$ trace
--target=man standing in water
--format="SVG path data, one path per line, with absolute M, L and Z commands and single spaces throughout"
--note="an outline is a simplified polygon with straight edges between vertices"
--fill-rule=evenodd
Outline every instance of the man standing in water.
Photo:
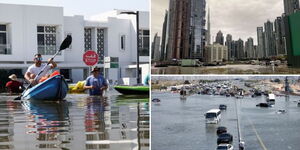
M 42 63 L 42 58 L 41 54 L 35 54 L 34 59 L 34 63 L 36 64 L 31 65 L 26 72 L 24 76 L 26 80 L 28 80 L 31 84 L 33 86 L 37 84 L 41 77 L 45 76 L 49 71 L 50 70 L 56 67 L 57 65 L 51 58 L 47 61 L 51 64 L 47 66 L 46 65 L 48 64 Z M 44 71 L 36 78 L 37 74 L 45 67 Z
M 85 89 L 89 89 L 89 92 L 90 96 L 101 96 L 103 95 L 103 91 L 107 89 L 108 87 L 106 80 L 100 73 L 100 69 L 96 67 L 91 71 L 92 75 L 87 78 L 86 81 L 84 88 Z

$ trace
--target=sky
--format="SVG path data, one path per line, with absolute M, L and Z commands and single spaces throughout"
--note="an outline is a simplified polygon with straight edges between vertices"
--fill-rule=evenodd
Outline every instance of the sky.
M 150 5 L 149 0 L 0 0 L 0 3 L 17 4 L 39 5 L 50 6 L 57 6 L 64 7 L 64 15 L 67 16 L 80 15 L 84 15 L 86 19 L 92 16 L 97 15 L 104 12 L 110 11 L 116 9 L 131 10 L 136 11 L 134 10 L 145 11 L 149 11 Z
M 259 26 L 263 26 L 267 20 L 273 21 L 284 12 L 283 0 L 206 0 L 207 4 L 210 8 L 211 32 L 211 41 L 215 41 L 216 33 L 220 30 L 222 31 L 225 39 L 227 34 L 231 34 L 234 40 L 238 40 L 240 38 L 245 41 L 251 36 L 254 40 L 255 45 L 257 42 L 256 28 Z M 153 36 L 157 31 L 161 35 L 162 26 L 165 12 L 168 8 L 169 0 L 152 0 L 151 7 L 151 16 L 152 20 L 151 27 L 152 31 L 151 32 Z

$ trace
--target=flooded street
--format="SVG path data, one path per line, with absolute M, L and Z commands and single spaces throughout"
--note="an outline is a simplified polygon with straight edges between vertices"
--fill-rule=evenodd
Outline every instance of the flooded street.
M 238 140 L 237 113 L 239 118 L 241 138 L 245 141 L 245 149 L 250 150 L 294 150 L 299 149 L 300 145 L 299 141 L 300 123 L 300 107 L 297 107 L 297 102 L 300 98 L 300 97 L 294 96 L 290 96 L 289 101 L 284 97 L 276 97 L 276 102 L 273 108 L 264 108 L 256 107 L 256 103 L 265 102 L 265 96 L 257 97 L 256 98 L 246 97 L 242 99 L 237 99 L 233 97 L 206 95 L 201 95 L 195 94 L 189 97 L 185 100 L 180 100 L 180 97 L 178 93 L 163 92 L 152 92 L 152 98 L 159 98 L 161 102 L 152 104 L 151 124 L 152 132 L 152 150 L 192 150 L 196 149 L 201 150 L 214 150 L 217 146 L 217 139 L 216 128 L 219 126 L 226 126 L 228 132 L 233 135 L 233 143 L 234 149 L 238 149 Z M 221 113 L 222 117 L 220 122 L 216 125 L 210 124 L 206 124 L 204 115 L 209 109 L 218 108 L 220 104 L 227 104 L 227 110 Z M 286 110 L 286 113 L 277 113 L 281 109 Z
M 300 69 L 294 68 L 288 68 L 287 66 L 283 66 L 275 67 L 258 65 L 244 64 L 240 64 L 236 65 L 227 65 L 223 66 L 195 67 L 183 67 L 177 66 L 161 67 L 157 68 L 152 66 L 152 74 L 298 74 L 300 73 Z
M 59 103 L 55 102 L 13 101 L 16 96 L 0 96 L 0 149 L 18 149 L 22 150 L 45 149 L 77 149 L 81 150 L 86 149 L 128 150 L 149 150 L 149 113 L 148 96 L 144 97 L 140 96 L 126 96 L 120 95 L 115 91 L 110 91 L 105 99 L 98 97 L 90 97 L 85 94 L 68 94 L 65 101 Z

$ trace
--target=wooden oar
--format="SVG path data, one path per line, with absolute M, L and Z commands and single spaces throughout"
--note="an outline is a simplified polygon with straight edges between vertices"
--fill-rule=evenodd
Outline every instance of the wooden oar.
M 55 58 L 58 53 L 65 49 L 69 47 L 72 42 L 72 37 L 69 35 L 67 35 L 67 36 L 61 44 L 60 47 L 59 51 L 57 51 L 53 57 L 50 59 L 53 60 Z M 22 97 L 24 93 L 28 90 L 31 85 L 31 83 L 25 88 L 24 92 L 21 92 L 23 93 L 19 96 L 13 99 L 16 100 L 21 100 Z M 34 80 L 36 80 L 39 75 L 42 74 L 45 69 L 50 63 L 50 60 L 42 69 L 36 76 Z

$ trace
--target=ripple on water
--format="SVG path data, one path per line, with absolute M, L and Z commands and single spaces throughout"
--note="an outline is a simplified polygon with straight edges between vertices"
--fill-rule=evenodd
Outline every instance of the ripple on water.
M 65 149 L 114 149 L 119 150 L 126 149 L 136 149 L 138 146 L 144 149 L 149 149 L 149 113 L 148 98 L 140 97 L 130 97 L 118 96 L 114 94 L 109 95 L 104 99 L 97 97 L 89 97 L 86 95 L 74 95 L 67 95 L 66 101 L 58 102 L 13 101 L 13 97 L 0 97 L 0 149 L 42 149 L 46 148 Z

